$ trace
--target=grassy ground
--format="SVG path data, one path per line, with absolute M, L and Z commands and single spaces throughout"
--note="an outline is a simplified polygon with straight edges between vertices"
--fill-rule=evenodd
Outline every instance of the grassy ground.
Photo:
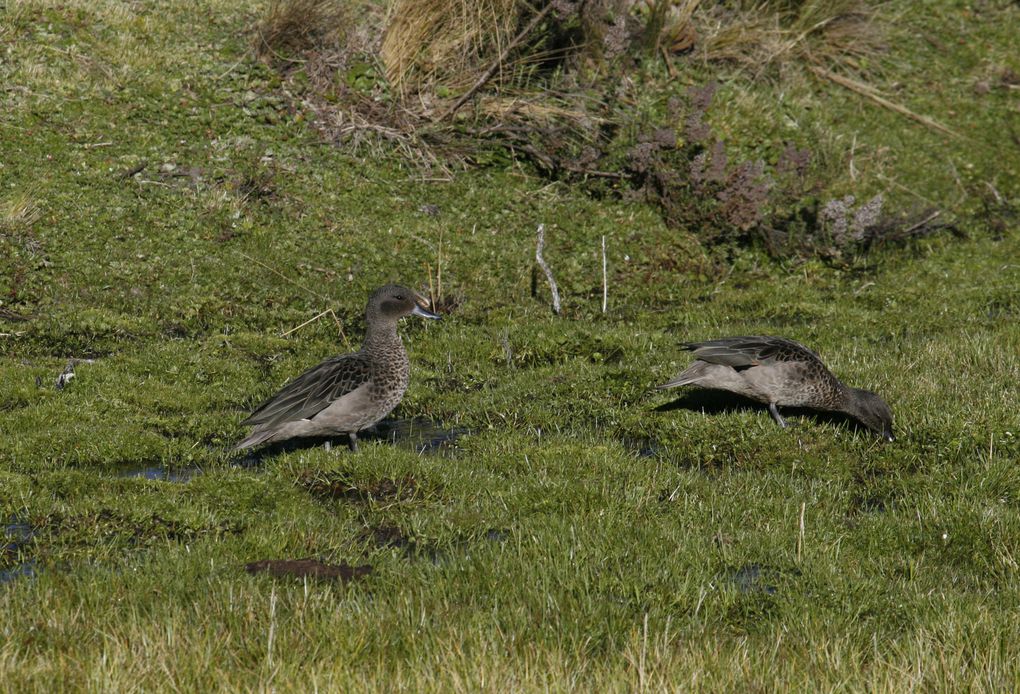
M 806 82 L 775 120 L 774 87 L 734 82 L 714 125 L 751 151 L 763 129 L 818 134 L 837 144 L 854 139 L 855 193 L 933 199 L 958 216 L 968 239 L 935 238 L 835 269 L 814 262 L 780 265 L 753 251 L 736 251 L 724 264 L 638 203 L 597 201 L 515 169 L 470 171 L 449 182 L 424 182 L 393 161 L 358 157 L 322 144 L 278 94 L 273 73 L 248 59 L 244 30 L 258 8 L 222 1 L 143 3 L 9 1 L 0 14 L 0 310 L 0 607 L 0 679 L 8 690 L 493 690 L 1008 690 L 1019 686 L 1020 426 L 1020 233 L 1009 217 L 978 218 L 981 189 L 1017 201 L 1020 152 L 1007 133 L 1017 119 L 1017 92 L 994 81 L 1007 69 L 1020 71 L 1008 39 L 1020 16 L 1006 4 L 892 3 L 901 34 L 882 70 L 882 87 L 967 135 L 949 139 L 825 84 Z M 413 383 L 396 417 L 422 417 L 472 433 L 423 456 L 410 446 L 368 441 L 358 455 L 305 447 L 240 466 L 226 454 L 245 412 L 301 369 L 358 343 L 367 291 L 390 279 L 420 287 L 440 263 L 448 317 L 439 324 L 406 323 Z M 791 432 L 778 430 L 763 410 L 724 399 L 651 390 L 685 365 L 679 341 L 752 331 L 788 335 L 814 346 L 847 382 L 883 393 L 897 414 L 898 441 L 888 446 L 844 424 L 804 415 Z M 247 576 L 242 567 L 255 559 L 308 557 L 373 566 L 370 576 L 347 585 Z M 548 226 L 547 257 L 564 292 L 564 315 L 552 316 L 544 283 L 531 295 L 535 227 Z M 601 314 L 600 240 L 609 251 L 609 311 Z M 89 359 L 62 390 L 53 385 L 70 358 Z M 280 335 L 332 307 L 343 325 L 326 318 L 285 336 Z

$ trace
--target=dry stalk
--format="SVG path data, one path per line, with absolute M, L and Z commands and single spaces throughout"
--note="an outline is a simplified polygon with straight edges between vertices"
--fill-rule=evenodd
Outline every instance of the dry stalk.
M 560 298 L 558 288 L 551 269 L 544 259 L 543 254 L 545 239 L 545 233 L 544 224 L 539 224 L 537 230 L 536 261 L 545 274 L 551 290 L 554 312 L 559 316 L 561 309 Z
M 555 3 L 550 3 L 539 12 L 530 21 L 521 31 L 502 51 L 497 58 L 472 86 L 469 90 L 462 95 L 450 108 L 439 117 L 436 121 L 443 121 L 450 117 L 466 103 L 480 88 L 486 84 L 505 62 L 509 55 L 527 36 L 554 8 Z
M 936 210 L 921 220 L 910 226 L 902 232 L 903 237 L 911 234 L 915 231 L 927 225 L 936 219 L 941 215 L 941 210 Z
M 606 243 L 605 234 L 601 238 L 602 262 L 602 283 L 603 287 L 602 308 L 602 312 L 604 315 L 607 311 L 608 290 L 607 277 L 607 266 Z
M 877 104 L 933 129 L 957 138 L 962 138 L 961 135 L 930 117 L 915 112 L 899 104 L 893 102 L 881 96 L 874 87 L 838 74 L 817 66 L 808 66 L 810 70 L 818 76 L 829 80 L 869 99 Z
M 326 309 L 318 314 L 295 327 L 281 333 L 280 337 L 285 337 L 316 321 L 325 315 L 329 315 L 332 317 L 339 327 L 340 326 L 340 322 L 333 309 Z
M 798 536 L 796 548 L 796 557 L 798 562 L 801 561 L 804 544 L 805 532 L 805 520 L 806 502 L 802 502 L 799 518 Z
M 443 229 L 440 229 L 440 233 L 437 252 L 437 280 L 436 295 L 435 300 L 438 301 L 442 299 L 442 266 L 443 258 L 442 254 L 443 240 Z M 436 302 L 431 305 L 436 308 Z

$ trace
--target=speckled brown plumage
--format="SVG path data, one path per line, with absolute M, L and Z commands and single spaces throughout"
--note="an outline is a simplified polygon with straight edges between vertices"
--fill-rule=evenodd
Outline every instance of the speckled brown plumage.
M 389 413 L 401 400 L 409 383 L 409 360 L 396 328 L 399 318 L 413 314 L 428 318 L 439 318 L 427 308 L 428 302 L 413 291 L 393 284 L 374 291 L 366 308 L 367 331 L 362 347 L 358 352 L 330 358 L 296 378 L 258 408 L 242 423 L 254 426 L 251 434 L 235 446 L 240 449 L 297 437 L 349 435 L 352 449 L 356 449 L 357 432 L 374 425 Z
M 693 352 L 698 359 L 676 378 L 658 387 L 665 388 L 692 385 L 733 392 L 767 404 L 774 419 L 782 426 L 786 425 L 776 406 L 801 407 L 840 412 L 853 416 L 869 428 L 892 441 L 892 414 L 883 400 L 871 392 L 846 386 L 830 372 L 815 352 L 797 342 L 785 338 L 765 336 L 741 336 L 684 344 L 683 348 Z

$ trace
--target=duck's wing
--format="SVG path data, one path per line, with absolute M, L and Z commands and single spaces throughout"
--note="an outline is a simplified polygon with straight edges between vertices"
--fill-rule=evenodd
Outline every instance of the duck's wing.
M 705 362 L 724 365 L 737 369 L 783 362 L 809 362 L 821 364 L 819 356 L 813 351 L 797 342 L 785 338 L 766 336 L 738 336 L 700 342 L 684 343 L 682 347 L 693 352 L 698 359 Z
M 367 359 L 358 352 L 328 359 L 291 381 L 281 390 L 258 407 L 242 424 L 249 425 L 261 425 L 270 427 L 287 422 L 310 418 L 327 407 L 333 402 L 366 383 L 370 377 L 370 366 Z

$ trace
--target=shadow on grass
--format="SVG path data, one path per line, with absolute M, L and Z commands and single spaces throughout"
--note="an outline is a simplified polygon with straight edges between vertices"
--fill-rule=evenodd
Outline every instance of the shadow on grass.
M 686 392 L 678 398 L 654 408 L 654 412 L 667 412 L 681 409 L 703 413 L 707 415 L 714 415 L 753 411 L 765 417 L 771 417 L 766 405 L 737 394 L 717 390 L 697 389 Z M 872 432 L 855 419 L 843 413 L 823 411 L 798 407 L 780 407 L 780 413 L 788 420 L 793 417 L 809 417 L 817 422 L 830 424 L 836 427 L 845 427 L 855 434 L 874 436 Z M 790 422 L 794 427 L 798 423 Z
M 385 420 L 357 435 L 359 443 L 379 442 L 411 449 L 420 455 L 450 453 L 456 446 L 456 440 L 462 436 L 472 433 L 468 428 L 456 428 L 446 429 L 441 424 L 425 418 Z M 290 452 L 329 444 L 335 450 L 339 450 L 340 454 L 349 452 L 348 436 L 338 437 L 315 437 L 297 438 L 264 446 L 258 449 L 249 451 L 234 464 L 244 467 L 257 467 L 263 460 L 284 452 Z

